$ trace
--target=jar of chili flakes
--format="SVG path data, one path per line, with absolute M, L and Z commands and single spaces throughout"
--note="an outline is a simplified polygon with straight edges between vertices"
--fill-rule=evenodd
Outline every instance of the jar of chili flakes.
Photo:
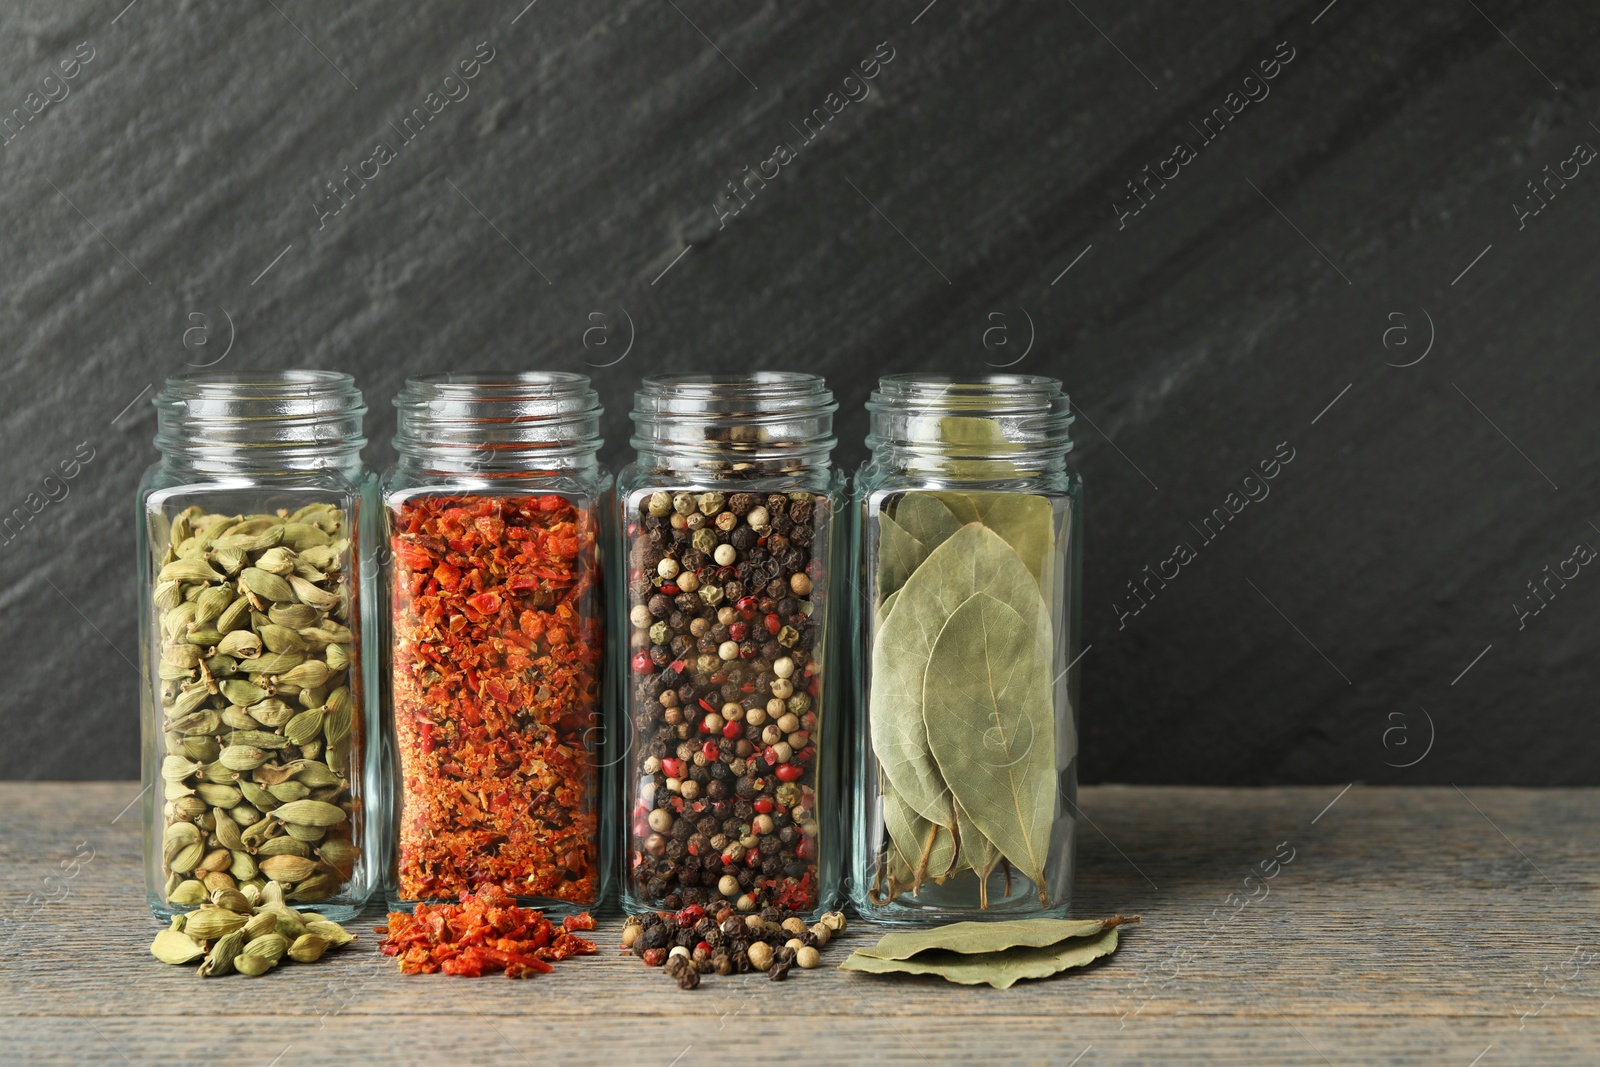
M 629 736 L 623 768 L 626 847 L 623 904 L 631 910 L 731 904 L 744 912 L 774 908 L 813 913 L 834 906 L 841 855 L 832 814 L 838 804 L 830 720 L 835 630 L 831 584 L 846 539 L 834 536 L 845 480 L 830 467 L 832 416 L 838 405 L 820 377 L 795 372 L 747 375 L 657 377 L 644 380 L 634 409 L 636 461 L 619 476 L 620 529 L 629 576 L 620 597 L 627 641 L 622 665 Z
M 393 823 L 387 894 L 391 910 L 495 887 L 530 905 L 561 913 L 592 907 L 606 894 L 609 867 L 602 710 L 605 606 L 600 564 L 600 517 L 610 510 L 612 478 L 599 462 L 601 405 L 586 376 L 571 373 L 445 374 L 411 379 L 398 397 L 397 464 L 382 485 L 391 552 L 383 582 L 391 600 L 386 718 L 394 776 Z

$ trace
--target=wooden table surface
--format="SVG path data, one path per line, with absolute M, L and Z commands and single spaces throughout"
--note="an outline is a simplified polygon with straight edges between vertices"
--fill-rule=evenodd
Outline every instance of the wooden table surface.
M 0 1063 L 112 1063 L 254 1067 L 365 1063 L 568 1064 L 747 1067 L 814 1062 L 1076 1064 L 1441 1064 L 1456 1067 L 1600 1063 L 1600 791 L 1566 790 L 1340 787 L 1249 789 L 1095 787 L 1083 790 L 1075 915 L 1143 914 L 1114 957 L 1087 970 L 1002 991 L 952 986 L 930 977 L 897 982 L 833 970 L 849 948 L 875 935 L 859 926 L 827 950 L 825 967 L 774 985 L 762 977 L 710 978 L 695 992 L 682 992 L 662 974 L 615 954 L 621 920 L 601 922 L 601 956 L 564 963 L 537 980 L 404 978 L 375 950 L 378 909 L 357 925 L 359 942 L 315 965 L 282 968 L 260 979 L 198 980 L 192 968 L 163 967 L 146 950 L 159 926 L 144 906 L 137 821 L 137 783 L 0 783 Z M 1265 882 L 1243 879 L 1274 855 L 1293 857 Z

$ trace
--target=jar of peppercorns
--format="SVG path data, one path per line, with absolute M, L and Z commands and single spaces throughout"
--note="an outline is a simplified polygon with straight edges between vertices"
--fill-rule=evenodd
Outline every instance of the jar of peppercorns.
M 869 920 L 918 922 L 1065 915 L 1071 899 L 1075 817 L 1082 481 L 1067 466 L 1072 412 L 1058 380 L 1038 376 L 998 375 L 967 379 L 908 373 L 883 378 L 869 401 L 871 457 L 857 476 L 854 495 L 860 581 L 853 599 L 857 634 L 854 829 L 849 878 L 853 904 Z
M 834 812 L 838 807 L 833 690 L 843 628 L 833 609 L 845 478 L 830 466 L 832 417 L 837 405 L 821 378 L 797 372 L 659 377 L 644 380 L 633 413 L 637 460 L 619 475 L 620 534 L 628 573 L 619 595 L 624 641 L 621 687 L 629 731 L 623 760 L 626 857 L 622 901 L 630 910 L 730 905 L 744 913 L 775 909 L 816 914 L 833 906 L 841 857 Z
M 231 893 L 255 901 L 274 883 L 287 902 L 344 922 L 357 917 L 375 885 L 378 848 L 372 820 L 378 779 L 366 672 L 376 648 L 372 623 L 375 477 L 362 461 L 364 401 L 351 376 L 336 372 L 298 370 L 254 373 L 198 372 L 171 377 L 155 398 L 159 461 L 147 471 L 139 489 L 140 642 L 142 663 L 145 866 L 149 907 L 163 920 Z
M 599 462 L 601 404 L 586 375 L 569 373 L 445 374 L 411 379 L 396 400 L 398 462 L 381 483 L 389 549 L 382 580 L 389 601 L 385 723 L 393 785 L 386 895 L 392 910 L 494 888 L 548 912 L 569 913 L 599 904 L 608 889 L 612 841 L 603 709 L 606 601 L 601 580 L 602 524 L 611 512 L 612 477 Z

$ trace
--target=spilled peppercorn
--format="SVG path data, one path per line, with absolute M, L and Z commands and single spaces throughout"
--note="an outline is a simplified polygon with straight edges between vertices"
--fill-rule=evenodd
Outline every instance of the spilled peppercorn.
M 773 981 L 785 980 L 794 965 L 809 970 L 820 965 L 822 949 L 847 926 L 842 912 L 828 912 L 809 928 L 801 917 L 770 907 L 757 914 L 740 915 L 732 904 L 722 903 L 713 915 L 699 905 L 690 905 L 677 912 L 662 912 L 631 916 L 624 925 L 622 947 L 652 967 L 659 966 L 684 989 L 698 988 L 702 974 L 728 975 L 763 972 Z
M 637 742 L 632 751 L 629 874 L 634 899 L 671 910 L 695 905 L 715 911 L 726 903 L 747 914 L 766 907 L 809 912 L 821 904 L 817 866 L 820 848 L 816 793 L 825 554 L 830 510 L 828 498 L 811 493 L 698 492 L 657 490 L 638 493 L 628 505 L 631 713 Z

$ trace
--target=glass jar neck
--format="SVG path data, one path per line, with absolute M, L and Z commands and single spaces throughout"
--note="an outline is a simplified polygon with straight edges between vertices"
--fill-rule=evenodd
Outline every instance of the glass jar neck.
M 633 444 L 641 467 L 694 480 L 773 477 L 826 472 L 835 442 L 831 423 L 838 406 L 822 378 L 805 373 L 759 372 L 746 375 L 694 375 L 646 377 L 635 397 Z
M 203 372 L 170 377 L 154 400 L 159 422 L 154 442 L 169 467 L 192 472 L 219 475 L 265 475 L 327 470 L 351 471 L 360 469 L 360 453 L 366 442 L 362 429 L 366 407 L 351 375 L 337 372 L 297 370 L 293 371 L 230 374 Z
M 528 372 L 499 374 L 445 374 L 411 378 L 394 401 L 398 416 L 395 444 L 401 469 L 485 477 L 514 477 L 557 471 L 583 471 L 598 468 L 597 452 L 601 446 L 601 403 L 587 376 L 568 372 Z
M 866 406 L 871 416 L 867 443 L 874 465 L 888 473 L 917 473 L 955 482 L 1033 480 L 1064 472 L 1066 455 L 1072 449 L 1070 402 L 1057 378 L 1027 375 L 986 375 L 966 378 L 914 373 L 883 377 Z

